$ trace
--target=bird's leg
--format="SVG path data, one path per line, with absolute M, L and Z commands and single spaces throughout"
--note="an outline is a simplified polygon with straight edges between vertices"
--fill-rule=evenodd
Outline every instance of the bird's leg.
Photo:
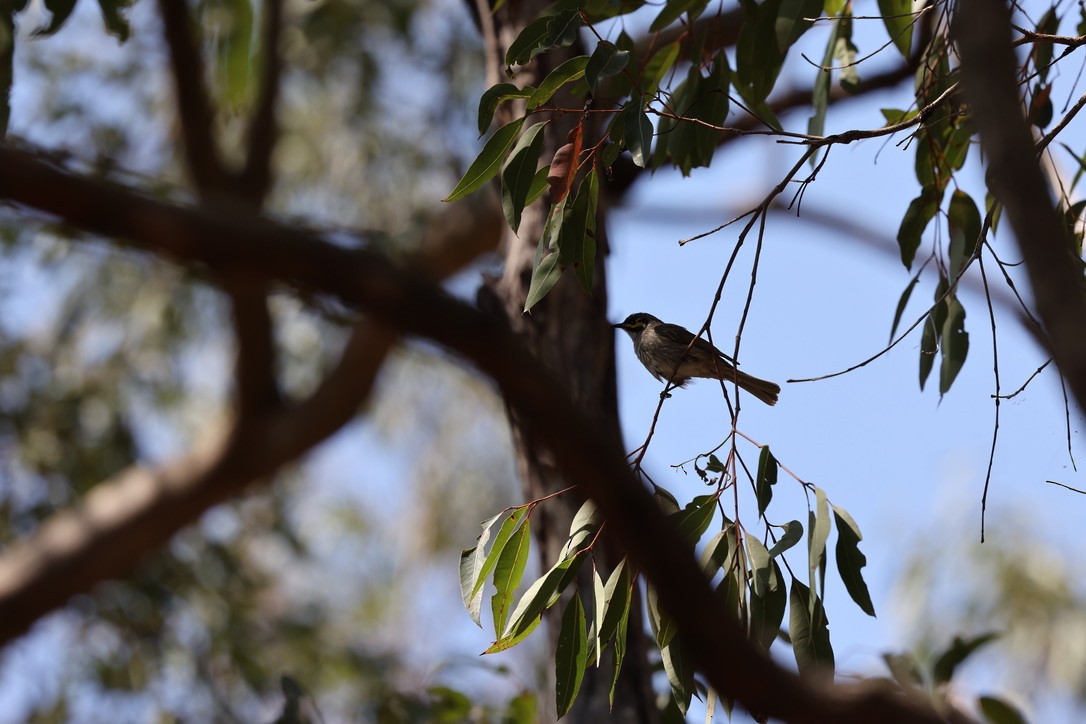
M 663 400 L 671 398 L 671 394 L 668 392 L 666 388 L 665 389 L 665 390 L 660 393 L 660 399 Z

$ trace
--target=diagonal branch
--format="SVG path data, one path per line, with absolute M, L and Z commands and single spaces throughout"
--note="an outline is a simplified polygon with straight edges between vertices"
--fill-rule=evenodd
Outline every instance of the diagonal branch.
M 676 621 L 694 663 L 721 696 L 736 699 L 755 711 L 792 721 L 879 722 L 941 722 L 928 706 L 876 684 L 848 688 L 816 687 L 777 665 L 750 641 L 736 622 L 721 616 L 717 597 L 702 573 L 690 545 L 681 539 L 625 462 L 620 439 L 603 431 L 611 429 L 575 407 L 567 388 L 530 356 L 505 324 L 448 295 L 423 276 L 375 252 L 341 248 L 304 232 L 254 217 L 191 209 L 151 199 L 115 185 L 91 181 L 51 167 L 26 154 L 0 147 L 0 165 L 10 172 L 0 176 L 0 196 L 56 215 L 85 230 L 129 240 L 130 245 L 179 260 L 220 269 L 243 265 L 255 272 L 313 293 L 335 295 L 344 303 L 368 310 L 377 321 L 403 332 L 427 337 L 468 359 L 497 383 L 514 414 L 533 422 L 533 429 L 569 479 L 576 480 L 598 505 L 617 541 L 652 583 L 666 612 Z M 0 621 L 16 612 L 0 604 Z
M 962 56 L 962 81 L 988 163 L 989 187 L 1008 215 L 1027 267 L 1036 300 L 1036 308 L 1048 334 L 1054 358 L 1082 407 L 1086 405 L 1086 338 L 1081 331 L 1086 328 L 1086 297 L 1082 289 L 1082 261 L 1077 258 L 1053 202 L 1051 191 L 1038 164 L 1035 142 L 1023 114 L 1016 82 L 1016 62 L 1011 45 L 1010 14 L 1004 2 L 963 1 L 954 29 Z

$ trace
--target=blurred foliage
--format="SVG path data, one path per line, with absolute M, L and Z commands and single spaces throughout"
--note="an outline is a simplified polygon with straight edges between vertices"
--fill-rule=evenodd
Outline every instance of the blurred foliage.
M 444 655 L 426 607 L 441 604 L 442 577 L 455 597 L 455 583 L 446 563 L 428 564 L 467 536 L 464 512 L 512 497 L 514 473 L 503 412 L 490 388 L 430 349 L 406 348 L 386 370 L 371 411 L 376 423 L 349 426 L 330 449 L 243 499 L 213 510 L 146 561 L 130 580 L 110 582 L 76 600 L 6 652 L 0 670 L 0 693 L 20 702 L 4 714 L 36 721 L 374 721 L 535 721 L 534 686 L 502 667 L 474 665 L 476 677 L 424 671 L 413 651 L 426 650 L 428 667 Z M 41 520 L 132 463 L 175 455 L 223 422 L 232 347 L 223 300 L 201 275 L 107 246 L 71 244 L 69 230 L 0 209 L 0 328 L 0 541 L 8 543 L 33 531 Z M 288 1 L 283 45 L 286 67 L 271 212 L 327 227 L 382 227 L 393 247 L 418 229 L 462 161 L 456 138 L 473 139 L 465 98 L 478 91 L 481 63 L 477 33 L 443 2 Z M 166 56 L 153 3 L 84 2 L 45 38 L 30 35 L 53 20 L 35 4 L 15 15 L 15 77 L 9 138 L 50 146 L 69 165 L 173 198 L 185 198 Z M 196 4 L 224 148 L 240 149 L 259 64 L 261 8 L 244 0 L 207 0 Z M 342 328 L 293 297 L 272 297 L 283 387 L 294 395 L 310 390 L 342 342 Z M 376 445 L 392 462 L 361 472 L 359 458 Z M 14 672 L 29 665 L 36 685 L 20 684 Z M 120 21 L 131 34 L 121 43 Z
M 1081 567 L 1058 530 L 1039 536 L 1038 527 L 1023 512 L 994 516 L 988 526 L 994 532 L 982 546 L 977 542 L 972 528 L 935 523 L 937 530 L 916 534 L 894 599 L 903 627 L 914 643 L 917 661 L 934 661 L 945 642 L 958 635 L 975 636 L 990 631 L 999 634 L 982 656 L 987 682 L 1027 703 L 1039 714 L 1056 712 L 1056 716 L 1067 716 L 1067 711 L 1086 712 L 1086 649 L 1082 644 L 1086 635 L 1086 589 L 1082 585 Z M 961 554 L 950 558 L 939 556 L 940 565 L 932 566 L 935 550 L 949 547 Z

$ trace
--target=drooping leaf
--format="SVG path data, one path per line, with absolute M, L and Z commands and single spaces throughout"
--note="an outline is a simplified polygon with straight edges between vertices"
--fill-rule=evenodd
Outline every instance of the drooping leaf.
M 482 531 L 477 540 L 477 545 L 462 552 L 459 566 L 462 600 L 473 621 L 481 627 L 480 610 L 481 612 L 482 587 L 479 582 L 483 580 L 482 573 L 485 557 L 485 547 L 489 541 L 493 524 L 505 515 L 504 511 L 482 523 Z
M 647 115 L 641 108 L 640 100 L 630 101 L 630 107 L 625 114 L 624 142 L 631 155 L 634 164 L 642 168 L 646 167 L 646 159 L 649 155 L 653 132 L 652 124 Z
M 772 499 L 773 487 L 777 481 L 777 462 L 772 454 L 768 445 L 761 448 L 756 479 L 756 495 L 759 516 L 763 515 Z
M 714 534 L 706 543 L 702 550 L 700 557 L 700 564 L 707 577 L 712 579 L 717 571 L 726 567 L 731 555 L 732 547 L 735 543 L 735 532 L 734 525 L 729 524 L 723 529 Z
M 537 174 L 537 168 L 544 141 L 544 133 L 545 123 L 538 123 L 527 129 L 521 136 L 510 152 L 501 175 L 501 195 L 503 212 L 507 222 L 515 234 L 518 230 L 521 217 Z
M 548 177 L 550 170 L 549 165 L 540 167 L 533 178 L 524 206 L 527 207 L 539 199 L 548 188 Z
M 574 180 L 578 171 L 583 142 L 583 125 L 579 124 L 567 135 L 567 142 L 556 152 L 551 164 L 551 170 L 548 180 L 551 190 L 552 203 L 557 204 L 564 200 L 572 189 Z
M 478 114 L 478 126 L 480 137 L 487 131 L 491 124 L 494 112 L 502 102 L 515 98 L 528 98 L 535 92 L 535 88 L 530 86 L 520 89 L 515 84 L 507 82 L 501 82 L 486 90 L 482 95 L 480 99 Z
M 1037 43 L 1032 47 L 1031 56 L 1040 82 L 1046 83 L 1053 56 L 1053 45 L 1049 43 Z M 1043 35 L 1054 35 L 1058 33 L 1060 19 L 1056 11 L 1056 7 L 1050 7 L 1038 22 L 1036 32 Z
M 791 583 L 789 597 L 789 633 L 799 672 L 803 675 L 816 674 L 832 675 L 834 667 L 834 655 L 831 646 L 827 619 L 821 600 L 804 584 L 793 578 Z
M 998 633 L 990 632 L 972 638 L 964 639 L 956 636 L 950 647 L 937 658 L 932 670 L 933 682 L 937 685 L 949 682 L 958 666 L 971 656 L 977 649 L 998 638 Z
M 784 617 L 787 601 L 783 575 L 779 566 L 775 560 L 771 560 L 769 572 L 762 594 L 752 592 L 750 602 L 750 624 L 751 638 L 767 651 L 777 636 Z
M 948 210 L 949 240 L 949 273 L 952 278 L 957 278 L 964 265 L 971 257 L 978 243 L 982 222 L 978 208 L 969 195 L 958 188 L 952 195 Z
M 477 190 L 497 174 L 507 151 L 514 142 L 524 122 L 525 118 L 519 118 L 503 126 L 487 141 L 479 155 L 472 163 L 463 177 L 444 201 L 451 202 L 464 197 Z
M 507 68 L 526 64 L 539 53 L 554 47 L 561 47 L 571 44 L 575 39 L 582 22 L 577 9 L 565 9 L 553 15 L 541 17 L 527 25 L 509 47 L 505 61 Z
M 940 373 L 940 395 L 945 394 L 950 388 L 963 365 L 967 356 L 969 345 L 969 334 L 965 331 L 964 322 L 966 315 L 964 308 L 955 294 L 947 298 L 947 310 L 946 319 L 941 330 L 940 347 L 942 358 Z
M 527 104 L 528 110 L 532 110 L 547 102 L 563 85 L 584 76 L 589 60 L 589 56 L 577 56 L 566 61 L 548 73 L 544 80 L 528 99 Z
M 834 59 L 839 75 L 839 83 L 843 90 L 853 94 L 857 91 L 860 80 L 856 62 L 858 50 L 852 40 L 852 24 L 851 11 L 846 9 L 841 15 L 837 29 L 834 50 Z
M 673 640 L 660 650 L 663 667 L 669 683 L 671 685 L 673 698 L 680 711 L 684 716 L 688 710 L 692 696 L 695 690 L 693 666 L 684 655 L 679 640 Z
M 664 29 L 680 18 L 684 14 L 689 13 L 695 18 L 700 14 L 707 4 L 707 0 L 667 0 L 663 8 L 650 25 L 650 32 L 654 33 Z
M 598 83 L 603 79 L 617 74 L 626 68 L 631 55 L 630 51 L 618 49 L 615 44 L 604 41 L 598 44 L 585 69 L 585 78 L 592 93 L 596 93 Z
M 736 45 L 736 71 L 737 89 L 749 106 L 760 106 L 775 85 L 783 64 L 785 55 L 777 42 L 776 21 L 782 0 L 765 0 L 760 4 L 742 3 L 744 19 Z
M 572 581 L 584 560 L 585 555 L 581 554 L 558 561 L 550 570 L 534 582 L 524 593 L 514 609 L 500 639 L 487 652 L 504 650 L 509 644 L 497 649 L 503 643 L 518 637 L 527 627 L 536 625 L 543 611 L 555 602 L 567 585 Z
M 592 293 L 595 277 L 596 242 L 595 238 L 596 220 L 599 192 L 597 171 L 593 168 L 582 183 L 574 207 L 574 213 L 578 218 L 576 227 L 578 235 L 568 241 L 571 246 L 571 254 L 576 276 L 582 287 L 588 293 Z M 563 239 L 563 246 L 567 245 L 567 240 Z
M 624 585 L 620 580 L 611 599 L 615 604 L 608 603 L 608 613 L 605 617 L 605 630 L 611 617 L 611 606 L 615 607 L 617 620 L 614 637 L 614 652 L 609 694 L 609 704 L 613 706 L 616 687 L 627 647 L 627 630 L 629 617 L 630 603 L 632 597 L 629 585 Z M 624 602 L 620 610 L 617 602 L 621 595 Z M 626 566 L 627 572 L 630 567 Z
M 836 20 L 831 23 L 831 29 L 821 63 L 821 67 L 817 72 L 812 91 L 812 108 L 814 112 L 808 122 L 808 135 L 821 136 L 825 133 L 825 121 L 828 105 L 832 71 L 828 70 L 832 65 L 838 34 L 840 20 Z M 817 163 L 817 153 L 811 157 L 811 164 Z
M 822 15 L 824 0 L 781 0 L 779 11 L 775 23 L 776 40 L 782 53 L 787 51 L 805 32 L 813 26 L 813 19 Z
M 602 638 L 602 632 L 607 603 L 607 595 L 605 585 L 599 573 L 598 569 L 593 566 L 592 574 L 593 588 L 593 615 L 589 625 L 589 631 L 588 652 L 585 661 L 590 664 L 595 660 L 597 667 L 600 659 L 599 654 L 607 640 Z
M 811 571 L 816 570 L 821 564 L 830 530 L 830 520 L 828 502 L 825 492 L 820 488 L 815 488 L 816 500 L 815 510 L 810 512 L 809 531 L 809 566 Z
M 713 495 L 704 495 L 694 498 L 676 517 L 678 524 L 678 533 L 686 540 L 692 544 L 699 540 L 709 525 L 716 510 L 717 497 Z
M 665 157 L 662 149 L 666 149 L 666 154 L 685 176 L 694 168 L 709 166 L 717 148 L 722 126 L 726 120 L 729 107 L 728 91 L 730 80 L 730 72 L 725 54 L 720 53 L 714 61 L 708 76 L 703 76 L 697 67 L 691 66 L 685 81 L 673 92 L 668 108 L 679 117 L 664 116 L 660 123 L 657 155 L 653 156 L 653 167 L 658 167 Z
M 897 329 L 912 292 L 916 286 L 919 280 L 919 272 L 911 280 L 903 292 L 896 307 L 892 325 L 889 337 L 889 342 L 892 342 Z
M 522 579 L 530 552 L 531 537 L 528 522 L 524 522 L 503 548 L 496 564 L 494 574 L 494 584 L 496 591 L 491 600 L 491 605 L 495 631 L 499 632 L 503 630 L 507 622 L 514 593 Z
M 915 24 L 912 12 L 912 0 L 879 0 L 878 4 L 880 13 L 889 36 L 893 41 L 895 46 L 907 60 L 910 56 L 912 43 L 913 29 Z
M 641 80 L 641 87 L 645 97 L 651 98 L 656 95 L 660 84 L 665 74 L 672 69 L 680 53 L 680 44 L 676 41 L 662 47 L 654 53 L 642 69 Z
M 483 564 L 478 579 L 475 583 L 471 593 L 473 597 L 481 591 L 486 580 L 494 569 L 507 543 L 526 514 L 527 508 L 516 508 L 503 523 Z
M 923 233 L 927 226 L 938 210 L 943 193 L 934 186 L 925 186 L 921 191 L 920 195 L 911 202 L 902 220 L 897 237 L 903 264 L 910 270 Z
M 567 558 L 583 550 L 595 535 L 599 527 L 601 517 L 595 502 L 589 499 L 580 506 L 571 523 L 567 540 L 559 555 L 560 559 Z
M 524 312 L 528 312 L 540 301 L 544 298 L 561 276 L 562 269 L 559 263 L 559 253 L 551 253 L 543 257 L 539 264 L 534 268 L 525 305 Z
M 776 526 L 784 528 L 784 533 L 780 539 L 770 548 L 769 553 L 771 557 L 775 557 L 788 550 L 801 540 L 803 532 L 803 527 L 799 520 L 793 520 L 782 526 Z
M 768 550 L 760 540 L 748 534 L 745 538 L 748 555 L 751 567 L 750 574 L 751 591 L 758 595 L 764 595 L 772 573 L 771 558 Z
M 850 515 L 842 508 L 833 506 L 836 527 L 838 532 L 838 538 L 835 551 L 838 570 L 846 589 L 853 600 L 864 612 L 871 616 L 875 615 L 868 588 L 862 576 L 862 568 L 866 566 L 867 561 L 865 556 L 859 549 L 858 545 L 862 537 L 858 527 Z
M 556 649 L 556 680 L 556 703 L 558 718 L 563 717 L 567 713 L 577 697 L 583 678 L 587 663 L 587 636 L 584 610 L 579 596 L 575 591 L 563 614 Z

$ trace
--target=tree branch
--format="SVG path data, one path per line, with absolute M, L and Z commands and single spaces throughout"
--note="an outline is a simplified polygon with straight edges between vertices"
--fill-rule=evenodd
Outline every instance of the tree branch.
M 240 178 L 241 191 L 246 197 L 259 203 L 267 195 L 271 182 L 270 168 L 272 155 L 278 134 L 276 111 L 282 73 L 282 60 L 279 47 L 283 18 L 283 0 L 267 0 L 264 4 L 263 41 L 263 62 L 258 99 L 250 121 L 246 162 Z
M 1071 244 L 1052 199 L 1051 191 L 1038 164 L 1034 138 L 1023 115 L 1016 79 L 1017 66 L 1011 43 L 1010 13 L 1004 2 L 963 0 L 954 27 L 962 58 L 962 82 L 988 163 L 989 189 L 1004 207 L 1018 242 L 1029 273 L 1038 312 L 1048 334 L 1054 358 L 1082 407 L 1086 407 L 1086 296 L 1083 292 L 1082 262 L 1073 253 Z
M 204 64 L 193 40 L 191 22 L 187 3 L 174 0 L 159 0 L 158 6 L 163 23 L 163 31 L 170 53 L 172 74 L 177 100 L 177 107 L 183 135 L 186 163 L 196 186 L 205 191 L 217 188 L 224 182 L 221 162 L 213 134 L 214 115 L 204 84 Z
M 721 616 L 717 599 L 693 555 L 693 549 L 680 538 L 626 464 L 619 439 L 602 431 L 611 429 L 576 409 L 564 384 L 541 367 L 501 322 L 450 296 L 417 273 L 373 251 L 345 249 L 298 230 L 255 217 L 182 207 L 151 199 L 115 185 L 84 179 L 47 165 L 23 153 L 0 147 L 0 196 L 49 212 L 88 231 L 127 239 L 132 246 L 215 269 L 244 267 L 315 294 L 333 294 L 345 303 L 368 310 L 378 320 L 401 331 L 426 337 L 462 355 L 495 381 L 517 416 L 532 421 L 533 429 L 569 479 L 578 481 L 599 506 L 615 538 L 656 589 L 662 606 L 676 621 L 694 663 L 720 695 L 738 700 L 752 710 L 795 722 L 937 722 L 942 720 L 925 705 L 878 685 L 845 688 L 815 687 L 779 666 L 752 644 L 736 622 Z M 0 605 L 0 620 L 17 613 L 5 605 Z

